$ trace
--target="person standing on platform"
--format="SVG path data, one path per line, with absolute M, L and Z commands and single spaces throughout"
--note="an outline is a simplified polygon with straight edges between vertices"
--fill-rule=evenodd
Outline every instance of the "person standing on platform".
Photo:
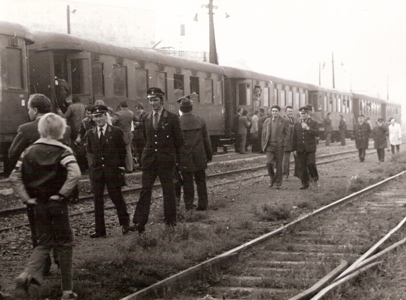
M 379 162 L 384 162 L 385 154 L 385 148 L 387 148 L 387 144 L 388 130 L 387 126 L 384 123 L 384 119 L 382 118 L 378 118 L 377 123 L 377 124 L 374 128 L 371 133 L 371 136 L 374 141 L 374 146 L 377 151 L 377 154 Z
M 207 210 L 208 204 L 208 200 L 205 169 L 207 169 L 207 165 L 212 159 L 212 147 L 206 124 L 204 119 L 194 115 L 192 112 L 193 108 L 193 102 L 190 95 L 178 100 L 182 114 L 180 117 L 180 122 L 184 140 L 184 143 L 181 149 L 180 156 L 180 161 L 179 165 L 183 180 L 184 200 L 186 210 L 190 210 L 194 207 L 193 203 L 194 199 L 194 186 L 193 179 L 195 182 L 197 187 L 198 201 L 197 210 Z
M 236 153 L 240 153 L 240 144 L 241 144 L 239 132 L 239 119 L 242 114 L 243 109 L 238 107 L 236 115 L 234 117 L 233 128 L 233 132 L 235 136 L 235 151 Z
M 95 232 L 90 235 L 91 238 L 95 238 L 106 237 L 106 232 L 104 216 L 104 190 L 106 185 L 109 195 L 116 208 L 123 235 L 127 234 L 130 230 L 134 230 L 129 225 L 129 216 L 126 204 L 122 194 L 121 188 L 125 185 L 124 170 L 126 151 L 122 131 L 117 127 L 107 124 L 107 107 L 103 105 L 95 105 L 91 110 L 96 126 L 88 131 L 85 136 L 86 151 L 92 155 L 91 180 L 94 195 L 95 227 Z
M 83 103 L 82 105 L 80 98 L 76 95 L 75 94 L 72 98 L 72 104 L 68 106 L 67 110 L 64 116 L 67 120 L 67 124 L 71 127 L 71 139 L 72 141 L 76 141 L 76 139 L 80 132 L 82 121 L 83 120 L 85 116 L 85 112 L 86 108 L 85 107 Z
M 356 146 L 357 150 L 358 148 L 360 162 L 364 162 L 366 153 L 366 149 L 368 149 L 369 145 L 369 138 L 371 133 L 371 129 L 370 125 L 366 122 L 365 123 L 365 119 L 364 115 L 359 115 L 358 119 L 358 123 L 354 123 L 354 134 Z
M 395 154 L 395 147 L 396 149 L 396 153 L 399 153 L 401 141 L 402 141 L 402 135 L 401 128 L 400 124 L 396 122 L 395 118 L 391 118 L 390 120 L 389 131 L 389 140 L 392 154 Z
M 317 147 L 317 138 L 319 135 L 318 123 L 309 117 L 309 108 L 307 106 L 299 108 L 300 115 L 300 119 L 295 123 L 293 133 L 292 146 L 292 150 L 297 157 L 298 160 L 301 183 L 300 189 L 308 189 L 310 181 L 317 183 L 319 179 L 316 163 L 315 155 Z
M 330 113 L 329 111 L 323 121 L 324 129 L 326 140 L 325 145 L 328 146 L 330 145 L 332 132 L 333 132 L 332 121 L 330 117 Z
M 58 255 L 62 286 L 62 299 L 74 299 L 78 297 L 72 290 L 72 267 L 73 235 L 69 219 L 68 203 L 67 199 L 78 182 L 81 173 L 71 148 L 57 141 L 62 138 L 67 126 L 64 119 L 54 113 L 47 113 L 39 119 L 38 128 L 40 138 L 23 152 L 14 170 L 10 176 L 10 181 L 15 192 L 25 204 L 33 206 L 35 229 L 37 233 L 38 240 L 33 252 L 24 270 L 16 279 L 16 297 L 27 296 L 30 284 L 42 285 L 43 277 L 43 270 L 46 266 L 46 261 L 50 251 L 54 248 Z
M 174 189 L 174 166 L 179 163 L 180 150 L 183 144 L 183 135 L 181 130 L 179 117 L 175 114 L 168 111 L 163 107 L 164 99 L 164 92 L 160 88 L 152 87 L 147 90 L 147 95 L 152 111 L 142 118 L 142 124 L 143 132 L 146 143 L 142 156 L 142 188 L 139 200 L 136 207 L 133 218 L 133 222 L 136 230 L 140 233 L 145 232 L 145 226 L 148 221 L 150 208 L 152 189 L 156 178 L 159 177 L 162 186 L 164 206 L 164 219 L 167 226 L 172 227 L 176 225 L 176 201 Z
M 289 122 L 284 118 L 280 116 L 280 108 L 277 104 L 271 107 L 271 117 L 264 121 L 261 142 L 262 150 L 266 153 L 268 173 L 270 177 L 270 182 L 269 186 L 273 187 L 275 183 L 278 190 L 281 186 L 282 182 L 283 164 L 284 148 L 289 141 Z M 276 166 L 276 175 L 274 171 L 274 162 Z
M 346 137 L 347 125 L 343 115 L 340 115 L 339 128 L 340 136 L 341 146 L 345 146 L 346 144 L 345 139 Z
M 131 173 L 134 169 L 134 165 L 132 153 L 132 144 L 133 136 L 132 127 L 134 117 L 134 113 L 129 109 L 126 101 L 121 101 L 119 107 L 120 109 L 115 112 L 112 117 L 112 125 L 119 127 L 122 131 L 126 150 L 125 169 L 127 173 Z
M 254 113 L 254 114 L 251 119 L 251 128 L 250 132 L 251 138 L 252 152 L 255 153 L 261 152 L 260 151 L 260 138 L 258 132 L 258 125 L 259 119 L 258 115 L 259 111 L 257 109 Z
M 282 117 L 287 120 L 289 124 L 289 134 L 288 141 L 284 148 L 283 167 L 283 172 L 284 178 L 285 180 L 289 178 L 290 160 L 292 146 L 293 132 L 294 125 L 296 121 L 296 120 L 293 116 L 293 107 L 291 106 L 286 106 L 285 111 L 285 115 Z
M 242 154 L 247 154 L 246 150 L 247 134 L 249 132 L 249 128 L 251 124 L 248 119 L 247 114 L 248 114 L 247 110 L 243 109 L 241 115 L 238 119 L 238 126 L 239 146 L 239 153 Z

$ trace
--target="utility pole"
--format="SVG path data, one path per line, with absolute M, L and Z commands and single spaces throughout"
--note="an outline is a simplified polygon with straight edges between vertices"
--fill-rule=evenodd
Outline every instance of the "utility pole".
M 213 14 L 214 16 L 213 10 L 214 6 L 213 5 L 213 0 L 209 0 L 209 4 L 205 7 L 209 9 L 209 48 L 209 62 L 213 64 L 217 64 L 218 66 L 218 60 L 216 47 L 215 34 L 214 25 L 214 21 Z
M 335 87 L 335 79 L 334 64 L 334 56 L 332 52 L 332 76 L 333 90 Z
M 67 33 L 69 34 L 71 33 L 70 26 L 70 7 L 71 6 L 67 5 Z

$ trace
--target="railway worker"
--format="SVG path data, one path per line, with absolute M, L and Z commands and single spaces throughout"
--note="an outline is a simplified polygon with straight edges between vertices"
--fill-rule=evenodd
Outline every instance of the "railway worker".
M 112 117 L 112 125 L 119 127 L 122 131 L 126 150 L 125 167 L 126 173 L 130 173 L 134 171 L 134 165 L 132 153 L 132 146 L 133 134 L 132 130 L 133 126 L 134 114 L 128 107 L 127 101 L 122 101 L 119 106 L 119 110 L 114 113 Z
M 51 100 L 43 94 L 31 94 L 27 105 L 30 122 L 20 125 L 17 131 L 17 134 L 12 143 L 9 149 L 9 157 L 11 165 L 14 167 L 24 150 L 38 140 L 40 136 L 38 129 L 39 122 L 44 114 L 51 112 Z M 27 214 L 32 234 L 33 248 L 37 245 L 38 237 L 35 228 L 34 211 L 32 205 L 27 205 Z M 61 142 L 67 146 L 71 146 L 70 134 L 71 128 L 67 126 L 62 139 Z M 48 257 L 43 271 L 45 275 L 49 275 L 52 262 L 50 256 Z M 72 195 L 73 198 L 78 198 L 79 192 L 78 188 L 76 187 Z M 59 264 L 56 252 L 54 250 L 54 260 L 57 265 Z
M 263 109 L 262 109 L 260 109 L 260 116 L 258 122 L 258 135 L 261 143 L 262 136 L 263 124 L 266 119 L 270 117 L 271 113 L 271 109 L 269 107 L 266 114 L 265 114 Z M 263 153 L 262 148 L 261 146 L 260 153 Z M 261 110 L 262 110 L 262 116 L 261 114 Z
M 258 117 L 259 111 L 255 109 L 254 114 L 251 119 L 251 128 L 250 132 L 251 138 L 252 150 L 253 154 L 254 152 L 256 153 L 260 152 L 260 139 L 258 133 L 258 129 L 259 115 Z
M 175 165 L 179 163 L 180 150 L 183 144 L 183 137 L 180 125 L 179 117 L 175 114 L 168 111 L 163 107 L 164 99 L 164 92 L 160 88 L 152 87 L 147 90 L 147 96 L 153 111 L 145 115 L 142 119 L 142 124 L 143 132 L 146 143 L 142 156 L 142 188 L 133 218 L 133 222 L 136 228 L 139 233 L 145 231 L 145 226 L 148 221 L 151 199 L 152 188 L 157 177 L 159 177 L 162 186 L 164 206 L 164 219 L 165 223 L 168 227 L 172 227 L 176 225 L 176 200 L 174 190 L 173 172 Z
M 317 184 L 319 178 L 315 160 L 315 154 L 317 147 L 317 138 L 319 135 L 318 123 L 309 117 L 309 108 L 307 106 L 299 108 L 300 115 L 300 119 L 295 123 L 293 133 L 292 146 L 292 150 L 297 157 L 299 165 L 299 176 L 301 180 L 301 185 L 300 189 L 308 189 L 310 181 L 311 181 Z
M 141 159 L 143 150 L 145 146 L 145 140 L 143 135 L 142 120 L 142 119 L 146 113 L 142 104 L 143 103 L 137 103 L 135 106 L 134 127 L 134 141 L 138 165 L 137 169 L 141 170 L 142 166 Z
M 238 127 L 239 147 L 239 152 L 240 154 L 244 154 L 248 153 L 246 151 L 247 135 L 249 131 L 249 129 L 251 125 L 250 121 L 248 119 L 247 114 L 248 114 L 247 110 L 243 109 L 242 110 L 241 115 L 238 119 Z
M 67 197 L 72 192 L 78 181 L 81 173 L 71 148 L 58 141 L 63 135 L 66 129 L 65 120 L 56 114 L 48 113 L 41 117 L 38 124 L 38 129 L 41 138 L 24 151 L 10 177 L 13 188 L 23 202 L 34 207 L 35 213 L 35 228 L 39 237 L 38 242 L 24 270 L 16 279 L 16 297 L 27 296 L 30 284 L 40 285 L 44 279 L 42 271 L 45 266 L 50 250 L 55 246 L 58 254 L 61 274 L 62 288 L 62 299 L 73 299 L 78 297 L 72 290 L 72 258 L 73 236 L 70 224 Z
M 346 122 L 343 115 L 340 115 L 339 127 L 340 137 L 341 145 L 339 146 L 345 146 L 346 144 L 345 140 L 347 127 Z
M 109 112 L 110 110 L 112 111 L 111 107 L 109 111 L 109 107 L 108 110 L 108 112 L 106 114 L 107 119 L 107 123 L 108 125 L 112 125 L 112 119 L 111 115 L 113 115 Z M 103 100 L 99 99 L 94 101 L 94 106 L 98 105 L 102 105 L 106 106 L 105 102 Z
M 242 114 L 243 109 L 238 107 L 236 115 L 234 117 L 233 128 L 233 132 L 235 135 L 235 152 L 238 153 L 240 152 L 240 146 L 241 142 L 240 139 L 240 135 L 238 134 L 239 128 L 239 119 Z
M 68 106 L 66 113 L 64 115 L 67 121 L 67 123 L 71 128 L 71 141 L 75 141 L 80 131 L 82 120 L 83 120 L 85 116 L 85 112 L 86 108 L 85 107 L 83 103 L 82 105 L 80 98 L 76 95 L 75 94 L 72 98 L 72 104 Z
M 359 115 L 358 119 L 358 123 L 354 123 L 354 134 L 356 146 L 357 150 L 358 148 L 360 162 L 364 162 L 366 153 L 366 149 L 368 149 L 369 143 L 369 139 L 371 132 L 371 128 L 369 124 L 365 121 L 365 119 L 364 115 Z
M 326 139 L 325 144 L 327 146 L 329 146 L 331 141 L 331 137 L 333 130 L 331 116 L 330 118 L 331 113 L 329 111 L 323 121 L 325 135 Z
M 180 158 L 179 165 L 183 180 L 184 200 L 186 210 L 190 210 L 194 207 L 193 203 L 194 199 L 194 186 L 193 179 L 197 185 L 198 203 L 196 210 L 207 210 L 208 204 L 208 200 L 205 169 L 207 169 L 207 165 L 212 159 L 212 146 L 206 124 L 204 119 L 194 115 L 192 112 L 193 108 L 193 102 L 190 96 L 185 96 L 178 100 L 182 114 L 180 117 L 180 123 L 184 141 L 180 154 Z
M 122 131 L 117 127 L 107 124 L 107 107 L 103 105 L 95 105 L 91 110 L 96 126 L 88 131 L 85 136 L 86 151 L 92 155 L 93 159 L 92 165 L 91 180 L 93 189 L 94 197 L 95 225 L 95 232 L 90 235 L 91 238 L 100 238 L 106 236 L 106 232 L 104 216 L 104 197 L 103 195 L 105 186 L 107 186 L 107 190 L 110 197 L 116 208 L 120 225 L 122 226 L 122 234 L 125 235 L 132 229 L 129 225 L 129 215 L 127 211 L 127 207 L 122 194 L 121 187 L 125 185 L 124 170 L 126 151 Z
M 396 122 L 395 118 L 391 118 L 390 120 L 389 131 L 389 140 L 392 154 L 395 154 L 395 149 L 396 147 L 396 152 L 399 153 L 402 135 L 401 131 L 401 127 L 399 123 Z
M 289 122 L 284 118 L 280 116 L 280 112 L 281 108 L 277 105 L 273 105 L 271 108 L 271 117 L 265 120 L 262 133 L 261 142 L 262 150 L 266 153 L 268 173 L 270 177 L 270 182 L 269 186 L 273 187 L 275 183 L 278 190 L 282 185 L 283 167 L 284 147 L 288 144 L 290 135 L 289 134 Z M 276 168 L 276 175 L 274 171 L 274 161 Z
M 296 121 L 296 120 L 293 116 L 293 107 L 291 106 L 286 106 L 285 109 L 285 113 L 283 117 L 284 119 L 288 121 L 289 125 L 289 135 L 287 143 L 284 148 L 283 167 L 283 172 L 284 178 L 285 180 L 289 178 L 290 160 L 290 159 L 292 148 L 293 128 Z
M 373 129 L 371 133 L 371 137 L 373 138 L 374 142 L 374 146 L 377 151 L 378 158 L 379 162 L 384 162 L 385 152 L 385 148 L 387 148 L 387 144 L 388 130 L 387 126 L 384 123 L 384 119 L 380 117 L 377 121 L 377 124 Z

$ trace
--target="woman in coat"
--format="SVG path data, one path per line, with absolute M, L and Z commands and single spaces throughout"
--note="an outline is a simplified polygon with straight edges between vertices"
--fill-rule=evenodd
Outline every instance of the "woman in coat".
M 387 148 L 387 144 L 388 128 L 384 125 L 384 121 L 383 118 L 379 118 L 375 127 L 372 131 L 372 137 L 374 141 L 374 146 L 377 151 L 378 159 L 380 162 L 384 162 L 384 158 L 385 154 L 384 149 Z

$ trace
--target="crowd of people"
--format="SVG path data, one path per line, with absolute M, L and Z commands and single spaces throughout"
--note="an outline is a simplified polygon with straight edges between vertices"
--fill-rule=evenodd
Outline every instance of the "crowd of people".
M 69 220 L 68 201 L 77 200 L 79 195 L 77 183 L 82 173 L 88 171 L 94 200 L 95 218 L 95 231 L 90 234 L 90 238 L 103 238 L 107 236 L 104 215 L 104 191 L 107 187 L 108 194 L 115 206 L 123 236 L 132 231 L 144 232 L 149 218 L 152 191 L 156 178 L 160 179 L 163 195 L 164 222 L 170 231 L 176 224 L 182 186 L 185 210 L 208 210 L 208 200 L 205 169 L 212 158 L 212 147 L 205 120 L 193 114 L 193 101 L 190 94 L 179 99 L 179 114 L 173 113 L 163 108 L 165 93 L 159 88 L 153 87 L 148 89 L 147 96 L 151 111 L 147 113 L 141 103 L 136 104 L 134 113 L 123 100 L 114 111 L 101 100 L 96 100 L 94 104 L 85 106 L 76 95 L 68 103 L 66 85 L 61 82 L 59 86 L 63 88 L 64 100 L 53 103 L 43 94 L 30 95 L 27 107 L 31 122 L 21 125 L 9 151 L 10 161 L 16 166 L 10 175 L 10 181 L 16 193 L 27 206 L 34 250 L 24 270 L 16 279 L 16 293 L 27 294 L 31 284 L 41 285 L 44 276 L 49 274 L 52 260 L 49 254 L 53 251 L 54 261 L 60 270 L 62 285 L 62 299 L 75 299 L 78 295 L 72 291 L 72 255 L 73 235 Z M 318 122 L 311 118 L 312 106 L 300 107 L 298 120 L 293 115 L 293 107 L 286 106 L 283 113 L 280 106 L 274 105 L 266 112 L 261 108 L 249 117 L 245 109 L 239 108 L 234 120 L 235 145 L 237 153 L 245 154 L 250 144 L 252 152 L 262 153 L 266 155 L 269 186 L 280 190 L 283 180 L 289 180 L 290 159 L 293 152 L 295 163 L 294 175 L 301 180 L 300 190 L 308 189 L 312 182 L 318 187 L 319 176 L 316 165 L 316 150 L 320 134 Z M 388 137 L 392 153 L 399 152 L 401 137 L 400 125 L 392 118 L 388 126 L 381 117 L 374 128 L 361 115 L 354 127 L 354 135 L 361 163 L 364 159 L 370 136 L 374 139 L 379 161 L 383 161 Z M 125 173 L 131 173 L 137 169 L 142 170 L 142 189 L 132 219 L 122 193 L 122 188 L 125 184 Z M 326 145 L 330 145 L 332 130 L 330 114 L 326 115 L 324 122 Z M 341 114 L 339 125 L 341 145 L 345 145 L 346 122 Z M 194 204 L 196 184 L 198 202 Z

